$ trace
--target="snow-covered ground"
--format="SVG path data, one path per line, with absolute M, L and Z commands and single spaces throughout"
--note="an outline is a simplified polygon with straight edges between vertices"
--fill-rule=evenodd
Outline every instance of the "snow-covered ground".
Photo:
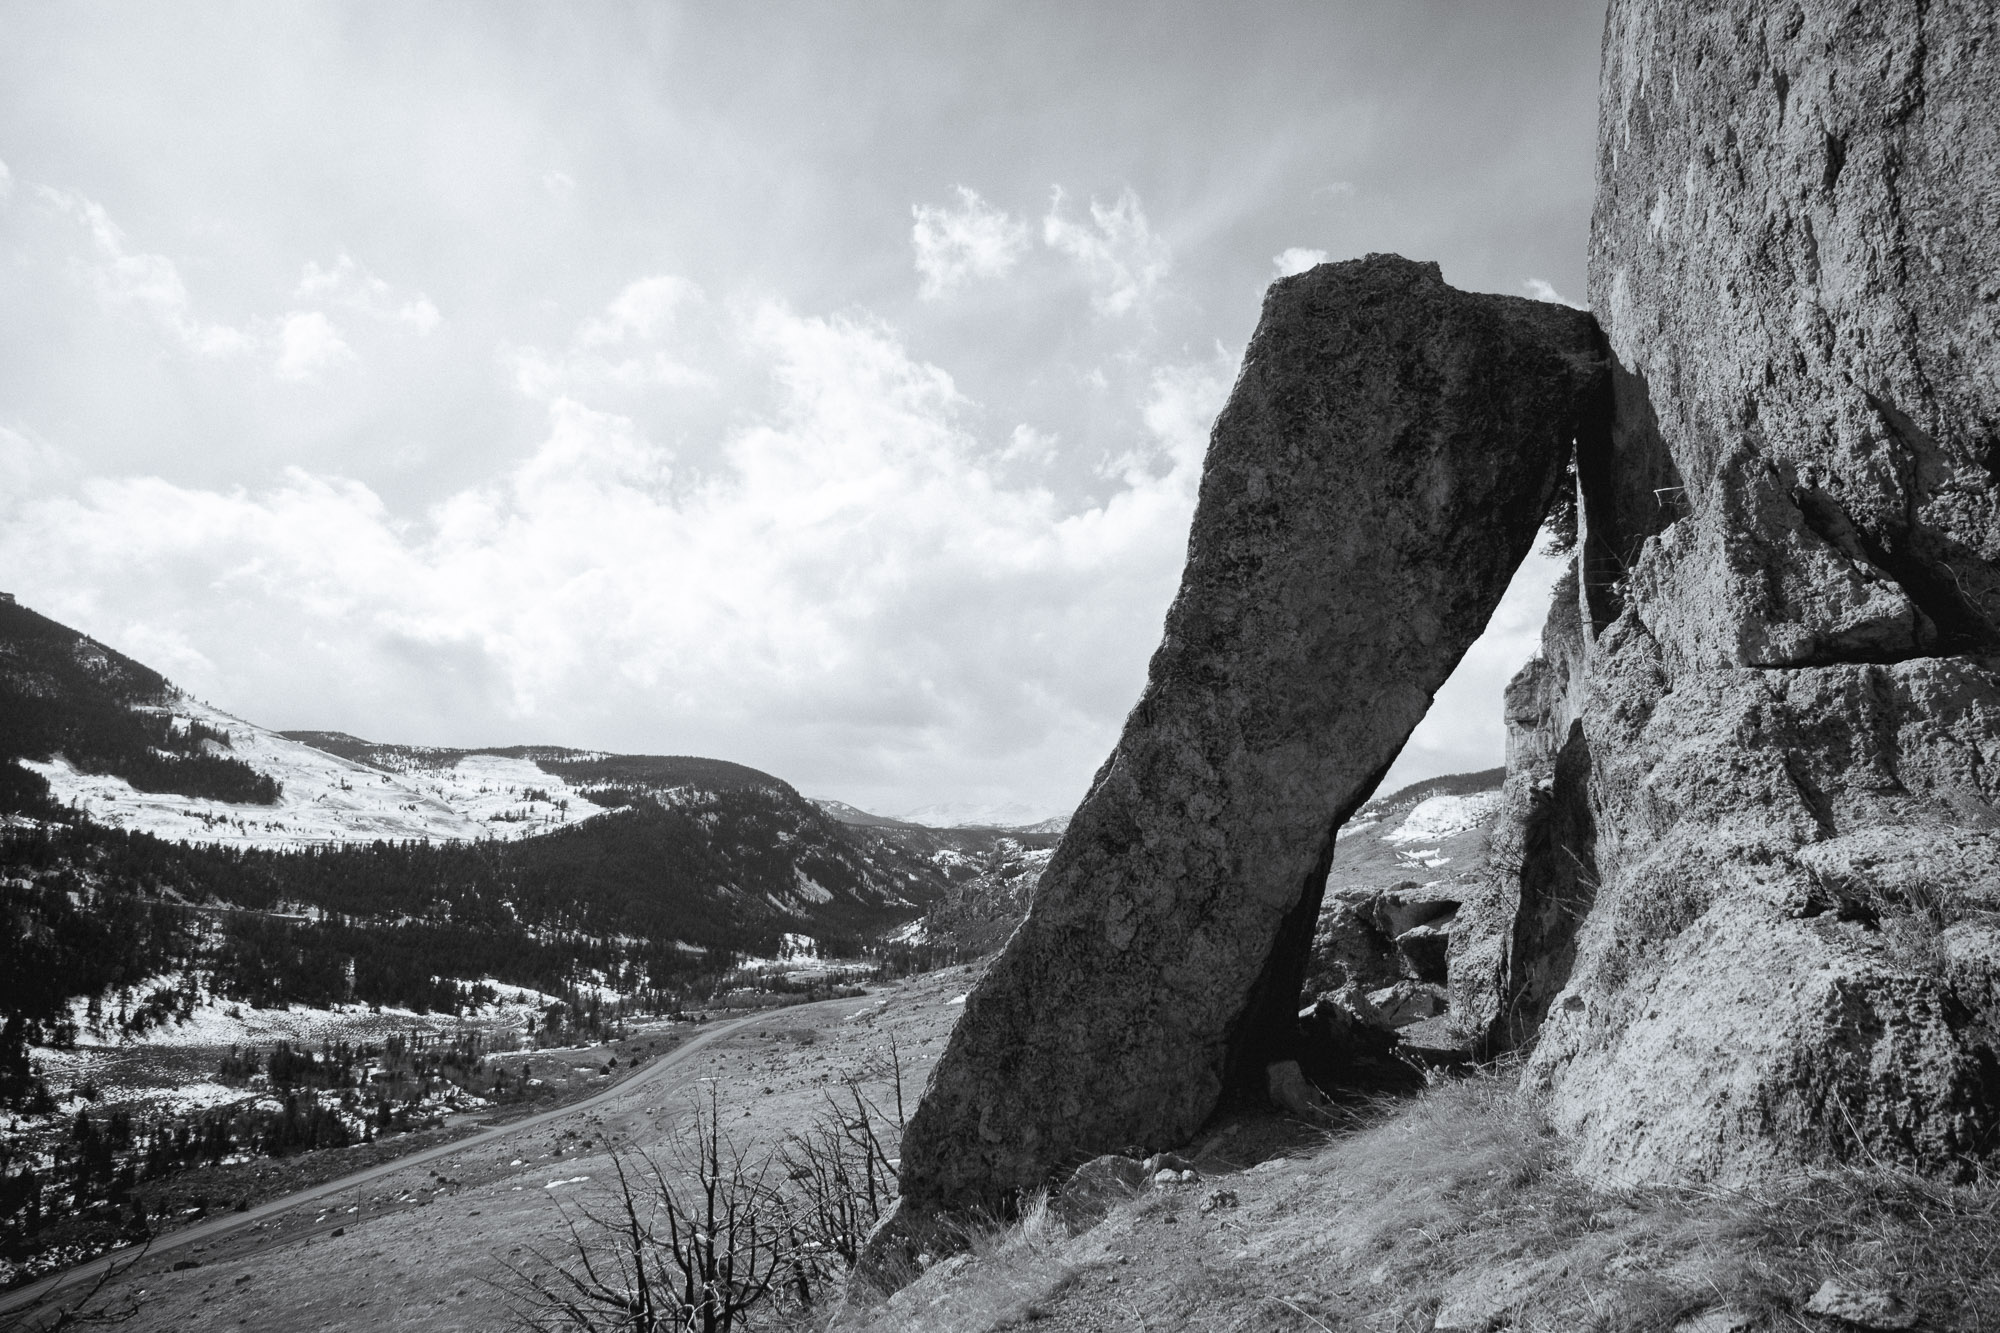
M 1418 803 L 1398 827 L 1382 836 L 1383 840 L 1392 844 L 1437 843 L 1447 838 L 1479 828 L 1497 813 L 1502 798 L 1499 791 L 1489 791 L 1465 795 L 1445 795 L 1430 797 Z
M 525 759 L 471 753 L 448 767 L 412 767 L 394 774 L 328 754 L 183 697 L 175 702 L 174 716 L 228 732 L 232 741 L 226 753 L 282 783 L 283 794 L 275 806 L 241 805 L 168 793 L 138 792 L 121 778 L 79 772 L 61 758 L 45 763 L 22 761 L 48 781 L 57 802 L 74 802 L 95 822 L 179 841 L 284 849 L 349 842 L 526 837 L 605 813 L 562 779 Z
M 90 1022 L 90 997 L 72 997 L 68 1017 L 77 1025 L 76 1052 L 37 1048 L 37 1058 L 57 1062 L 102 1049 L 251 1046 L 285 1040 L 297 1045 L 318 1045 L 322 1040 L 366 1039 L 415 1028 L 430 1031 L 455 1030 L 460 1021 L 447 1015 L 420 1015 L 411 1010 L 355 1004 L 318 1008 L 301 1006 L 267 1009 L 231 1001 L 202 990 L 185 1020 L 173 1017 L 131 1035 L 121 1031 L 116 1019 L 127 997 L 135 1007 L 158 990 L 179 991 L 187 983 L 183 973 L 167 973 L 149 978 L 122 993 L 114 988 L 95 998 L 103 1018 L 96 1027 Z M 489 1011 L 506 1019 L 544 1006 L 553 998 L 525 988 L 489 981 L 501 998 Z

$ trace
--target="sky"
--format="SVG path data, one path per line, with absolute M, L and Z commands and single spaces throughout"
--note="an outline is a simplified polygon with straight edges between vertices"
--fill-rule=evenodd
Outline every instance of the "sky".
M 1583 294 L 1602 1 L 1267 3 L 294 4 L 0 4 L 0 590 L 161 670 L 191 693 L 252 722 L 418 744 L 544 744 L 723 757 L 772 771 L 807 792 L 890 813 L 946 802 L 1067 811 L 1117 737 L 1177 586 L 1203 449 L 1274 276 L 1380 250 L 1439 261 L 1456 287 L 1561 300 Z M 1388 778 L 1390 785 L 1501 762 L 1500 688 L 1535 645 L 1555 567 L 1533 558 Z

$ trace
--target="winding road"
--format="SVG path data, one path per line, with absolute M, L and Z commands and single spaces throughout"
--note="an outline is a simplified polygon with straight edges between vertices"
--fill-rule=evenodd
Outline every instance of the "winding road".
M 591 1110 L 638 1087 L 660 1082 L 700 1050 L 746 1026 L 771 1020 L 772 1010 L 760 1010 L 717 1025 L 582 1100 L 396 1158 L 253 1206 L 244 1212 L 222 1214 L 154 1239 L 143 1255 L 148 1260 L 191 1245 L 218 1240 L 304 1205 L 344 1193 L 395 1173 L 469 1151 Z M 125 1248 L 55 1273 L 35 1282 L 0 1295 L 0 1327 L 13 1327 L 12 1317 L 73 1288 L 85 1288 L 110 1266 L 133 1262 L 141 1256 L 136 1248 Z M 787 1013 L 856 1003 L 849 999 L 821 1001 L 788 1009 Z

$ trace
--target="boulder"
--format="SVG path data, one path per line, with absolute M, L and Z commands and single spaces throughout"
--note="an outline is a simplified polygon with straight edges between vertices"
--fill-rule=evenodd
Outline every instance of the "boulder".
M 1077 1169 L 1049 1200 L 1048 1211 L 1062 1222 L 1070 1235 L 1080 1234 L 1103 1219 L 1114 1206 L 1136 1194 L 1145 1186 L 1149 1178 L 1148 1165 L 1134 1158 L 1118 1154 L 1105 1154 L 1091 1160 Z
M 1405 1090 L 1422 1086 L 1423 1075 L 1400 1053 L 1396 1027 L 1356 987 L 1351 985 L 1335 993 L 1321 996 L 1299 1015 L 1302 1038 L 1297 1065 L 1304 1077 L 1323 1092 Z
M 1822 1161 L 1869 1160 L 1960 1174 L 2000 1136 L 2000 1084 L 1983 919 L 2000 869 L 2000 430 L 2000 120 L 2000 12 L 1979 0 L 1767 3 L 1748 0 L 1612 0 L 1604 46 L 1590 296 L 1613 350 L 1614 426 L 1599 448 L 1579 449 L 1580 545 L 1575 603 L 1557 609 L 1566 651 L 1508 702 L 1537 735 L 1512 746 L 1549 794 L 1516 810 L 1521 876 L 1463 915 L 1452 959 L 1474 965 L 1452 981 L 1500 1045 L 1537 1040 L 1531 1067 L 1588 1174 L 1617 1183 L 1689 1178 L 1738 1184 Z M 1585 868 L 1570 896 L 1530 881 L 1536 821 Z
M 1373 923 L 1381 934 L 1392 941 L 1397 940 L 1413 929 L 1437 924 L 1449 918 L 1458 910 L 1460 903 L 1455 899 L 1440 896 L 1425 886 L 1407 881 L 1376 894 L 1369 905 Z
M 1357 984 L 1373 988 L 1392 983 L 1402 972 L 1394 941 L 1375 924 L 1373 893 L 1327 899 L 1317 925 L 1307 970 L 1309 986 L 1319 989 L 1333 989 Z
M 870 1252 L 879 1255 L 936 1210 L 1000 1206 L 1068 1163 L 1130 1143 L 1185 1142 L 1233 1086 L 1260 1097 L 1266 1069 L 1296 1045 L 1299 987 L 1339 826 L 1370 794 L 1497 603 L 1559 487 L 1574 438 L 1602 427 L 1609 391 L 1590 316 L 1561 306 L 1450 289 L 1434 265 L 1380 255 L 1321 267 L 1273 284 L 1238 382 L 1212 433 L 1182 583 L 1141 697 L 1042 876 L 1029 914 L 970 997 L 905 1134 L 900 1215 Z
M 1418 981 L 1402 980 L 1389 987 L 1368 993 L 1367 998 L 1371 1006 L 1389 1028 L 1398 1029 L 1445 1014 L 1448 1010 L 1448 998 L 1444 987 Z
M 1452 932 L 1451 921 L 1416 926 L 1397 936 L 1395 942 L 1397 952 L 1402 962 L 1404 976 L 1409 979 L 1441 986 L 1447 981 L 1447 958 Z

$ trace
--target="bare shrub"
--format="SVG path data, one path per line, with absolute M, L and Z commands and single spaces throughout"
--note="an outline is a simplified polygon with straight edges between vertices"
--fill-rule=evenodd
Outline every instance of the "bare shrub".
M 716 1333 L 746 1327 L 753 1311 L 769 1302 L 810 1309 L 851 1270 L 870 1231 L 897 1198 L 897 1149 L 905 1121 L 900 1053 L 893 1044 L 881 1070 L 895 1109 L 891 1116 L 857 1077 L 828 1092 L 815 1119 L 760 1157 L 725 1133 L 717 1084 L 707 1080 L 688 1124 L 662 1157 L 614 1147 L 610 1158 L 616 1184 L 564 1209 L 568 1244 L 557 1258 L 539 1254 L 528 1267 L 508 1265 L 510 1301 L 523 1324 L 546 1333 Z
M 839 1093 L 827 1092 L 823 1111 L 807 1129 L 789 1135 L 779 1154 L 789 1183 L 797 1294 L 803 1305 L 811 1302 L 809 1282 L 823 1284 L 851 1270 L 869 1233 L 897 1197 L 897 1170 L 882 1137 L 892 1129 L 900 1140 L 901 1121 L 890 1124 L 857 1083 L 849 1081 Z
M 610 1158 L 616 1180 L 607 1197 L 586 1198 L 563 1208 L 569 1243 L 562 1258 L 539 1255 L 530 1267 L 511 1266 L 515 1313 L 528 1328 L 556 1333 L 723 1333 L 745 1326 L 749 1312 L 772 1293 L 775 1284 L 790 1268 L 785 1202 L 771 1181 L 771 1156 L 758 1159 L 721 1130 L 719 1097 L 713 1081 L 694 1100 L 692 1120 L 662 1160 L 633 1150 L 613 1149 Z

